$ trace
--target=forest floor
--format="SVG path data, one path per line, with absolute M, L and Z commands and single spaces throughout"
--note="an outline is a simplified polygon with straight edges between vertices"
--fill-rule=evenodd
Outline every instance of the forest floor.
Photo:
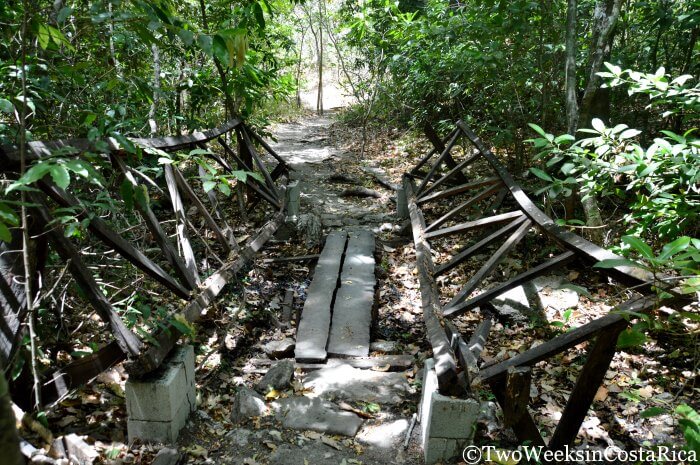
M 178 439 L 177 448 L 187 455 L 187 463 L 320 465 L 327 464 L 422 464 L 422 451 L 419 445 L 420 424 L 415 426 L 404 449 L 404 442 L 420 399 L 421 369 L 432 353 L 424 335 L 414 249 L 410 237 L 400 238 L 401 223 L 395 216 L 394 192 L 376 182 L 366 168 L 378 170 L 395 184 L 426 150 L 425 143 L 394 130 L 372 132 L 364 159 L 359 159 L 360 130 L 338 122 L 334 113 L 324 116 L 308 115 L 295 122 L 276 125 L 271 132 L 278 142 L 273 146 L 294 168 L 290 177 L 301 182 L 301 234 L 289 241 L 273 240 L 262 250 L 245 276 L 226 293 L 200 323 L 194 342 L 196 349 L 198 407 Z M 314 395 L 308 373 L 296 370 L 289 388 L 265 394 L 266 412 L 257 418 L 232 419 L 238 392 L 254 388 L 278 357 L 291 357 L 290 353 L 271 354 L 269 342 L 294 340 L 296 323 L 284 323 L 282 303 L 288 290 L 294 291 L 293 315 L 300 314 L 316 261 L 273 261 L 279 258 L 318 254 L 321 236 L 338 229 L 372 229 L 377 239 L 378 316 L 372 331 L 372 342 L 386 341 L 383 348 L 372 354 L 396 353 L 412 355 L 415 365 L 401 373 L 384 373 L 379 366 L 370 373 L 397 375 L 387 397 L 337 399 L 336 408 L 356 413 L 364 422 L 355 437 L 284 428 L 275 418 L 273 405 L 288 399 Z M 666 411 L 681 402 L 697 406 L 698 390 L 696 383 L 698 353 L 697 328 L 674 326 L 672 332 L 654 333 L 643 346 L 618 352 L 581 430 L 577 448 L 615 446 L 623 449 L 682 444 L 677 418 Z M 606 281 L 571 268 L 539 280 L 526 297 L 537 309 L 536 316 L 515 305 L 504 305 L 498 322 L 494 326 L 482 358 L 488 363 L 500 361 L 610 311 L 612 302 L 625 300 L 626 295 Z M 72 432 L 87 435 L 106 463 L 150 463 L 159 446 L 126 443 L 126 426 L 123 390 L 125 375 L 119 366 L 100 375 L 97 380 L 60 404 L 48 417 L 53 434 Z M 534 368 L 530 411 L 545 436 L 556 425 L 586 354 L 585 343 Z M 517 443 L 511 430 L 505 427 L 489 390 L 478 391 L 484 410 L 477 429 L 477 444 L 511 448 Z M 512 254 L 497 274 L 505 279 L 537 259 L 536 238 L 530 251 Z M 445 294 L 460 289 L 470 270 L 450 275 L 438 283 Z M 453 321 L 464 334 L 470 334 L 481 316 L 468 314 Z M 347 190 L 375 190 L 376 197 L 345 196 Z M 656 407 L 664 413 L 643 419 L 640 413 Z M 484 254 L 468 265 L 475 269 Z M 435 250 L 436 257 L 446 252 Z

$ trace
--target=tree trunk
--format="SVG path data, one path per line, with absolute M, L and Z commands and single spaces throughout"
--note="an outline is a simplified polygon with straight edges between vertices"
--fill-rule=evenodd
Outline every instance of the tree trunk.
M 318 40 L 318 82 L 317 105 L 317 113 L 322 116 L 324 112 L 323 103 L 323 51 L 324 53 L 323 44 L 323 20 L 322 2 L 325 0 L 319 0 L 319 17 Z
M 301 108 L 302 104 L 301 99 L 301 70 L 303 58 L 303 49 L 304 41 L 307 29 L 303 28 L 299 47 L 299 56 L 297 65 L 296 80 L 296 95 L 297 107 Z
M 151 45 L 154 68 L 153 73 L 153 97 L 149 112 L 148 119 L 151 137 L 156 134 L 158 129 L 156 119 L 156 115 L 160 94 L 160 75 L 161 71 L 159 50 L 156 44 Z
M 0 365 L 0 449 L 3 455 L 3 463 L 9 465 L 20 465 L 25 463 L 24 459 L 21 454 L 19 446 L 19 438 L 17 433 L 15 416 L 13 411 L 7 382 L 4 375 L 4 371 Z
M 577 0 L 568 0 L 567 5 L 566 46 L 565 77 L 567 128 L 568 133 L 574 136 L 577 128 L 578 118 L 577 86 L 576 71 L 576 50 L 577 8 Z

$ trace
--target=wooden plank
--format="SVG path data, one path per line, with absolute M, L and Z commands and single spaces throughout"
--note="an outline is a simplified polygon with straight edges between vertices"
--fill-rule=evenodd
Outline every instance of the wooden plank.
M 263 260 L 263 263 L 283 263 L 299 261 L 306 261 L 317 260 L 320 256 L 320 254 L 312 254 L 308 255 L 295 256 L 283 257 L 276 257 Z
M 506 292 L 553 270 L 557 269 L 574 260 L 577 256 L 571 251 L 566 251 L 523 273 L 522 273 L 500 285 L 486 291 L 467 301 L 445 309 L 444 315 L 451 317 L 459 315 L 495 298 Z
M 327 357 L 326 350 L 330 328 L 332 307 L 339 279 L 339 275 L 347 240 L 347 232 L 336 231 L 329 234 L 316 266 L 313 279 L 307 290 L 307 296 L 297 330 L 295 353 L 295 359 L 300 362 L 317 362 L 324 361 Z
M 579 375 L 575 386 L 568 400 L 561 418 L 549 443 L 549 448 L 553 450 L 559 450 L 573 443 L 577 435 L 581 425 L 593 401 L 598 389 L 601 384 L 615 354 L 618 335 L 628 326 L 625 320 L 607 327 L 598 333 L 594 345 L 589 350 L 587 360 Z
M 425 228 L 426 233 L 431 231 L 448 221 L 449 221 L 465 210 L 475 205 L 476 203 L 489 197 L 500 190 L 500 185 L 491 185 L 466 201 L 455 207 Z
M 530 398 L 531 376 L 531 371 L 530 367 L 510 367 L 507 372 L 505 394 L 503 409 L 505 426 L 513 427 L 526 413 Z
M 464 391 L 460 384 L 455 355 L 442 325 L 441 309 L 438 289 L 433 277 L 434 273 L 430 247 L 424 236 L 424 219 L 416 204 L 413 181 L 408 177 L 404 177 L 404 187 L 407 198 L 416 253 L 416 261 L 419 279 L 421 296 L 421 302 L 427 338 L 431 344 L 440 393 L 444 395 L 463 395 Z
M 618 306 L 608 314 L 582 326 L 571 330 L 505 361 L 481 369 L 479 376 L 479 381 L 489 383 L 494 380 L 503 378 L 509 366 L 531 366 L 591 338 L 599 332 L 627 321 L 623 314 L 645 313 L 654 309 L 660 305 L 658 299 L 655 295 L 651 295 L 626 301 Z
M 269 203 L 275 208 L 280 208 L 280 201 L 276 198 L 276 194 L 273 194 L 269 191 L 267 186 L 251 176 L 247 176 L 245 184 L 261 198 Z M 217 139 L 218 141 L 229 155 L 233 157 L 243 170 L 250 172 L 254 171 L 233 151 L 223 139 Z
M 445 321 L 445 330 L 450 341 L 451 345 L 461 364 L 465 374 L 467 388 L 471 391 L 471 384 L 470 380 L 474 378 L 478 373 L 478 360 L 469 349 L 468 345 L 465 341 L 460 333 L 454 325 L 450 321 Z
M 433 201 L 454 196 L 474 189 L 480 187 L 498 184 L 502 184 L 500 179 L 496 177 L 491 177 L 470 182 L 427 195 L 422 196 L 417 200 L 417 204 L 420 205 Z
M 227 253 L 231 252 L 232 249 L 228 239 L 224 233 L 219 227 L 217 223 L 197 196 L 179 169 L 175 168 L 173 171 L 177 184 L 184 193 L 187 198 L 191 201 L 203 217 L 209 228 L 214 234 L 217 239 Z
M 7 367 L 17 351 L 21 337 L 23 324 L 26 316 L 26 307 L 20 304 L 15 293 L 7 282 L 4 274 L 0 274 L 0 294 L 3 299 L 1 308 L 2 312 L 0 320 L 0 366 Z
M 275 186 L 274 182 L 269 173 L 268 170 L 263 161 L 258 154 L 256 149 L 251 141 L 247 131 L 243 126 L 240 131 L 243 141 L 246 146 L 248 151 L 259 168 L 262 173 L 268 186 L 272 193 L 276 194 Z
M 237 258 L 224 266 L 204 281 L 196 298 L 188 303 L 179 313 L 187 321 L 191 323 L 196 322 L 205 308 L 216 298 L 227 283 L 250 262 L 255 255 L 265 244 L 284 221 L 285 215 L 280 211 L 262 227 L 247 243 Z M 158 368 L 180 338 L 181 332 L 174 326 L 170 324 L 166 330 L 160 330 L 152 336 L 155 342 L 137 358 L 128 361 L 125 365 L 127 371 L 131 376 L 141 377 Z
M 484 227 L 509 221 L 513 219 L 523 217 L 524 215 L 521 211 L 517 210 L 518 211 L 509 212 L 463 223 L 450 227 L 431 232 L 425 235 L 426 239 L 433 239 L 455 234 L 461 233 L 475 229 Z
M 480 154 L 477 150 L 477 152 L 471 155 L 462 161 L 436 181 L 425 189 L 422 194 L 424 196 L 428 194 L 444 184 L 452 184 L 452 178 L 458 174 L 462 174 L 462 170 L 479 158 Z
M 294 292 L 292 289 L 287 289 L 281 306 L 282 310 L 281 314 L 280 321 L 285 324 L 289 324 L 291 322 L 293 310 Z
M 185 288 L 191 290 L 197 287 L 197 282 L 187 268 L 162 228 L 158 220 L 149 205 L 145 205 L 135 200 L 134 204 L 144 220 L 146 225 L 154 240 L 163 252 L 164 255 L 173 268 L 175 274 Z M 111 158 L 114 166 L 130 183 L 136 189 L 138 185 L 137 181 L 129 171 L 120 156 L 112 154 Z
M 86 151 L 98 153 L 104 153 L 103 146 L 110 153 L 122 153 L 123 149 L 117 140 L 111 137 L 95 141 L 87 139 L 63 139 L 52 141 L 35 141 L 27 143 L 27 162 L 50 156 L 56 151 L 60 149 L 73 149 L 73 156 Z M 191 134 L 175 137 L 149 138 L 128 138 L 135 144 L 142 147 L 150 147 L 168 151 L 174 151 L 189 147 L 195 146 L 199 143 L 214 139 L 230 131 L 241 124 L 241 119 L 233 118 L 220 127 L 204 131 L 196 131 Z M 0 148 L 0 165 L 5 169 L 12 169 L 20 165 L 20 152 L 17 146 L 3 144 Z
M 417 196 L 420 195 L 427 184 L 432 178 L 437 170 L 446 158 L 450 156 L 450 151 L 456 143 L 460 135 L 461 135 L 459 131 L 453 134 L 453 136 L 449 142 L 442 151 L 440 155 L 431 167 L 428 173 L 422 181 L 416 190 Z
M 479 360 L 481 356 L 481 353 L 485 347 L 486 342 L 491 328 L 493 324 L 493 320 L 490 318 L 486 318 L 478 325 L 468 342 L 468 347 L 476 359 Z
M 411 176 L 415 176 L 418 172 L 428 161 L 435 153 L 440 151 L 433 147 L 426 155 L 422 157 L 419 161 L 412 169 L 409 173 Z M 448 141 L 454 136 L 455 132 L 459 130 L 458 128 L 454 128 L 447 136 L 443 141 Z
M 176 232 L 186 267 L 194 278 L 197 285 L 201 282 L 199 276 L 195 255 L 188 237 L 186 219 L 187 215 L 178 189 L 173 167 L 169 163 L 164 166 L 165 178 L 169 193 L 176 221 Z
M 457 126 L 472 142 L 483 155 L 497 174 L 502 180 L 521 209 L 534 223 L 564 247 L 573 251 L 581 256 L 588 265 L 592 265 L 602 260 L 622 258 L 613 253 L 596 245 L 573 233 L 559 226 L 533 203 L 503 165 L 463 121 L 458 121 Z M 651 287 L 658 285 L 658 281 L 649 273 L 643 270 L 627 266 L 619 266 L 612 268 L 598 270 L 629 286 L 634 286 L 643 292 L 652 291 Z
M 42 196 L 35 192 L 29 192 L 30 201 L 37 205 L 32 207 L 32 211 L 35 215 L 37 221 L 43 228 L 53 248 L 67 265 L 72 276 L 102 320 L 107 323 L 120 346 L 123 351 L 131 356 L 138 356 L 141 350 L 142 344 L 138 337 L 129 330 L 104 295 L 90 272 L 82 260 L 81 255 L 75 247 L 64 235 L 62 227 L 53 223 L 53 218 L 49 212 Z
M 146 274 L 167 287 L 180 297 L 187 299 L 190 292 L 159 266 L 142 253 L 121 236 L 109 227 L 107 223 L 98 216 L 94 215 L 88 217 L 86 208 L 80 200 L 57 186 L 51 181 L 45 179 L 39 182 L 39 187 L 59 205 L 63 207 L 78 207 L 78 218 L 82 219 L 89 218 L 88 229 L 103 242 L 114 249 L 119 254 Z
M 441 139 L 432 125 L 428 121 L 424 125 L 424 133 L 426 137 L 436 149 L 439 152 L 443 152 L 446 147 L 445 142 Z M 445 160 L 446 163 L 449 168 L 454 169 L 457 165 L 453 157 L 449 153 Z M 465 183 L 467 182 L 467 179 L 461 171 L 459 171 L 456 177 L 458 182 Z
M 339 359 L 327 359 L 325 363 L 310 363 L 296 362 L 295 367 L 303 371 L 311 371 L 343 364 L 347 364 L 355 368 L 366 369 L 380 368 L 385 369 L 388 365 L 388 371 L 404 371 L 413 367 L 415 360 L 413 356 L 409 355 L 381 355 L 383 356 L 363 357 L 351 357 Z M 279 361 L 265 358 L 254 358 L 249 360 L 249 363 L 254 366 L 267 367 Z
M 369 355 L 370 337 L 370 330 L 372 322 L 372 312 L 374 301 L 374 293 L 376 285 L 374 252 L 375 248 L 375 237 L 370 231 L 360 231 L 356 233 L 349 233 L 340 281 L 340 287 L 337 292 L 333 309 L 332 320 L 327 351 L 329 355 L 343 357 L 353 356 L 358 357 L 365 357 Z
M 525 216 L 521 216 L 502 228 L 488 235 L 469 247 L 455 255 L 450 261 L 438 267 L 435 272 L 435 277 L 436 277 L 454 268 L 475 253 L 486 247 L 500 237 L 515 229 L 526 220 Z
M 446 310 L 458 304 L 468 297 L 475 288 L 489 275 L 490 275 L 506 256 L 525 236 L 532 225 L 531 220 L 526 220 L 496 251 L 486 262 L 468 281 L 465 285 L 450 302 L 446 307 Z
M 526 410 L 515 422 L 512 426 L 512 429 L 520 443 L 528 444 L 537 447 L 547 447 L 541 435 L 537 426 L 529 413 Z M 491 389 L 504 412 L 508 407 L 506 396 L 505 387 L 502 382 L 495 382 L 491 384 Z

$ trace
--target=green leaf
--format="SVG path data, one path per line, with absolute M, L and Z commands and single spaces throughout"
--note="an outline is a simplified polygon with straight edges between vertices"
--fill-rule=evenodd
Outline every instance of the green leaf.
M 631 138 L 635 137 L 641 133 L 641 131 L 634 129 L 627 129 L 620 134 L 619 137 L 622 140 Z
M 567 134 L 562 134 L 564 135 L 557 136 L 554 140 L 555 144 L 560 144 L 564 142 L 571 142 L 575 141 L 575 137 L 571 135 Z
M 14 112 L 14 107 L 12 103 L 8 100 L 3 98 L 0 98 L 0 111 L 10 114 Z
M 640 415 L 643 418 L 648 418 L 657 416 L 663 414 L 668 413 L 666 409 L 659 407 L 651 407 L 641 412 Z
M 691 238 L 687 236 L 684 236 L 679 238 L 668 244 L 664 245 L 658 259 L 667 260 L 669 259 L 678 253 L 687 249 L 691 242 Z
M 224 195 L 229 196 L 230 196 L 231 192 L 229 184 L 226 182 L 221 182 L 223 183 L 219 183 L 218 186 L 219 189 Z
M 538 125 L 533 123 L 528 123 L 528 127 L 529 126 L 536 132 L 543 137 L 546 137 L 547 133 Z
M 647 340 L 646 336 L 641 332 L 633 328 L 628 328 L 620 333 L 617 342 L 617 348 L 622 349 L 641 345 Z
M 133 210 L 134 204 L 134 190 L 133 186 L 129 180 L 125 179 L 120 183 L 120 192 L 121 196 L 124 201 L 127 211 Z
M 56 20 L 58 24 L 60 24 L 64 23 L 67 18 L 72 14 L 73 10 L 73 8 L 68 6 L 64 6 L 64 7 L 60 9 L 58 15 L 57 13 Z
M 6 242 L 7 243 L 11 242 L 12 238 L 11 232 L 7 226 L 7 225 L 2 222 L 0 222 L 0 241 Z
M 621 266 L 627 266 L 636 268 L 647 269 L 647 267 L 641 264 L 628 259 L 622 258 L 615 259 L 606 259 L 599 262 L 592 266 L 595 268 L 602 268 L 607 269 L 616 267 Z
M 206 155 L 213 154 L 213 152 L 209 150 L 198 148 L 191 150 L 189 153 L 190 156 L 199 155 Z
M 60 165 L 53 165 L 50 170 L 50 174 L 55 184 L 62 189 L 66 189 L 70 183 L 70 176 L 68 170 L 64 166 Z
M 530 168 L 530 172 L 539 178 L 546 181 L 552 182 L 553 180 L 549 175 L 540 169 L 536 168 Z
M 593 118 L 591 122 L 592 128 L 598 132 L 598 133 L 602 133 L 605 131 L 606 127 L 603 121 L 598 118 Z
M 204 192 L 207 193 L 217 186 L 217 182 L 215 181 L 204 181 L 202 185 Z
M 654 260 L 655 256 L 650 246 L 637 237 L 629 235 L 622 238 L 622 242 L 627 244 L 642 255 L 645 259 Z
M 147 188 L 143 185 L 138 185 L 134 190 L 134 197 L 136 201 L 140 205 L 144 208 L 150 206 L 150 199 Z

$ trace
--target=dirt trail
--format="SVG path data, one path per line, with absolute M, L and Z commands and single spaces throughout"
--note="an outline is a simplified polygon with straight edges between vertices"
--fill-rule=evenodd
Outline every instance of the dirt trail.
M 209 452 L 206 460 L 197 463 L 304 465 L 373 464 L 422 464 L 421 450 L 417 447 L 418 425 L 414 428 L 409 447 L 404 449 L 403 444 L 418 402 L 419 387 L 412 383 L 418 376 L 415 367 L 403 373 L 353 369 L 344 364 L 333 368 L 309 373 L 295 372 L 291 387 L 282 392 L 280 398 L 263 404 L 253 388 L 267 368 L 254 367 L 250 376 L 250 362 L 242 368 L 240 358 L 233 371 L 244 375 L 234 376 L 229 395 L 219 399 L 224 411 L 235 412 L 236 419 L 213 418 L 201 407 L 178 442 L 182 451 L 200 446 Z M 330 134 L 334 115 L 308 116 L 297 122 L 280 124 L 271 130 L 277 141 L 272 147 L 295 168 L 289 178 L 299 181 L 301 190 L 301 215 L 314 216 L 320 221 L 324 235 L 334 229 L 371 229 L 378 235 L 396 227 L 395 206 L 390 200 L 391 192 L 372 184 L 369 176 L 359 174 L 357 157 L 333 146 Z M 360 186 L 347 183 L 330 182 L 329 177 L 340 172 L 354 174 L 363 186 L 381 191 L 381 198 L 341 197 L 343 190 Z M 336 430 L 350 429 L 348 423 L 362 423 L 354 436 L 310 431 L 284 423 L 295 414 L 301 422 L 307 416 Z M 295 338 L 295 328 L 283 330 L 270 327 L 258 338 L 261 346 L 270 341 Z M 390 340 L 391 348 L 372 354 L 406 353 L 407 345 Z M 389 335 L 393 332 L 381 326 L 389 324 L 381 316 L 374 334 Z M 309 278 L 298 283 L 302 297 Z M 253 350 L 246 358 L 266 356 Z M 324 406 L 320 411 L 313 410 L 320 404 Z M 285 417 L 279 413 L 289 411 Z

